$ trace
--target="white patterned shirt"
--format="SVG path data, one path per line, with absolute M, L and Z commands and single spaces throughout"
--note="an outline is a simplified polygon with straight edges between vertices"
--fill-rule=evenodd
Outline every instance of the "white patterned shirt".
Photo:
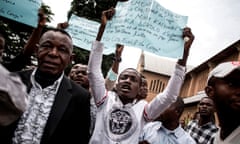
M 36 73 L 36 69 L 32 72 L 31 78 L 31 82 L 33 86 L 30 91 L 29 96 L 29 106 L 20 119 L 16 130 L 15 131 L 13 139 L 13 144 L 40 144 L 41 138 L 43 134 L 44 129 L 50 113 L 55 97 L 64 74 L 62 74 L 58 80 L 54 82 L 54 84 L 47 87 L 43 89 L 42 88 L 36 81 L 34 77 L 35 73 Z

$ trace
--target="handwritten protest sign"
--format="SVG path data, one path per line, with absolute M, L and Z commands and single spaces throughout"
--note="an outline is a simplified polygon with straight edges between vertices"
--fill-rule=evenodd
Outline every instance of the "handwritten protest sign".
M 68 23 L 69 23 L 69 27 L 66 30 L 71 36 L 73 40 L 73 43 L 74 45 L 79 47 L 90 51 L 92 42 L 96 39 L 97 32 L 100 25 L 100 23 L 76 16 L 77 15 L 72 14 L 70 19 Z
M 70 19 L 68 23 L 69 23 L 69 27 L 65 30 L 71 35 L 73 41 L 73 45 L 74 45 L 83 49 L 88 50 L 89 50 L 90 52 L 92 43 L 96 38 L 97 34 L 100 24 L 100 23 L 84 18 L 79 17 L 73 14 L 72 14 Z M 105 46 L 104 49 L 103 54 L 107 55 L 113 53 L 115 49 L 115 44 L 113 48 Z
M 37 25 L 38 15 L 37 17 L 38 11 L 39 7 L 40 9 L 41 4 L 41 0 L 0 0 L 0 15 L 9 19 L 17 21 L 24 24 L 29 25 L 33 27 L 36 27 Z
M 116 13 L 112 20 L 108 22 L 103 36 L 102 40 L 104 44 L 110 47 L 114 47 L 116 43 L 124 44 L 124 45 L 136 47 L 155 54 L 162 56 L 174 58 L 178 58 L 182 57 L 183 52 L 183 48 L 184 42 L 182 38 L 182 32 L 187 22 L 187 17 L 179 15 L 168 10 L 161 6 L 160 4 L 153 0 L 130 0 L 127 2 L 119 2 L 116 8 Z
M 161 6 L 160 4 L 153 0 L 130 0 L 127 2 L 119 2 L 116 8 L 116 13 L 112 20 L 108 21 L 102 40 L 105 46 L 103 54 L 108 54 L 113 53 L 115 49 L 115 45 L 118 43 L 128 46 L 140 48 L 144 50 L 158 55 L 163 56 L 174 58 L 180 58 L 183 53 L 183 45 L 182 32 L 187 22 L 187 17 L 179 15 L 168 10 Z M 92 21 L 72 15 L 69 21 L 69 27 L 67 30 L 73 38 L 73 44 L 83 49 L 90 50 L 92 42 L 96 37 L 98 29 L 100 24 L 96 22 Z

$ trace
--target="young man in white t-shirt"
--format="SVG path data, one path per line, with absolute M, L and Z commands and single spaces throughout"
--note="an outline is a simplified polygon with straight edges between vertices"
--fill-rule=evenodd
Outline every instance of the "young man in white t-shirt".
M 182 59 L 178 60 L 174 73 L 171 77 L 169 82 L 163 93 L 158 94 L 150 103 L 142 99 L 138 101 L 139 96 L 138 96 L 141 86 L 141 74 L 136 70 L 132 68 L 125 69 L 124 71 L 119 74 L 118 82 L 117 82 L 115 91 L 106 91 L 105 86 L 105 81 L 101 72 L 101 68 L 103 45 L 100 41 L 107 21 L 109 19 L 114 15 L 114 9 L 109 9 L 111 10 L 104 11 L 102 15 L 102 20 L 96 40 L 93 44 L 92 49 L 90 55 L 88 66 L 88 73 L 90 85 L 95 102 L 98 108 L 97 112 L 96 123 L 94 131 L 89 144 L 114 144 L 118 143 L 125 144 L 137 144 L 140 133 L 143 127 L 147 122 L 152 120 L 158 117 L 160 113 L 164 111 L 170 104 L 174 102 L 179 94 L 184 78 L 186 69 L 185 67 L 187 60 L 189 52 L 190 47 L 194 39 L 193 35 L 190 28 L 185 28 L 183 32 L 183 37 L 186 36 L 190 39 L 185 43 L 184 48 L 184 53 Z

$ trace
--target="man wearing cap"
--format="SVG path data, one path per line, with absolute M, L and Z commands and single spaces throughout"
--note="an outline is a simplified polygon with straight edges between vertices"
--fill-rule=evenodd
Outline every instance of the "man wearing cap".
M 210 72 L 208 78 L 207 85 L 205 89 L 206 94 L 213 100 L 215 104 L 218 117 L 219 118 L 220 130 L 217 134 L 214 141 L 214 144 L 239 144 L 240 138 L 240 61 L 233 61 L 231 62 L 225 62 L 218 65 Z

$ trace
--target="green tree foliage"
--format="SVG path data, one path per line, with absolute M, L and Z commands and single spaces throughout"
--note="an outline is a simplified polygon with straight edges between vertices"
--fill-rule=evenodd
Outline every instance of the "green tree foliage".
M 101 15 L 102 11 L 106 10 L 112 7 L 115 7 L 117 3 L 117 1 L 121 1 L 119 0 L 73 0 L 71 4 L 71 6 L 70 10 L 68 14 L 68 20 L 71 16 L 71 14 L 74 14 L 80 17 L 82 17 L 95 21 L 100 22 L 101 18 Z M 75 49 L 74 47 L 74 51 L 76 55 L 74 60 L 76 64 L 77 63 L 83 63 L 87 65 L 89 52 L 82 49 L 80 49 L 76 47 Z M 102 70 L 104 75 L 106 75 L 106 74 L 110 67 L 111 67 L 113 54 L 109 55 L 104 55 L 103 57 Z M 120 0 L 123 1 L 127 1 L 125 0 Z
M 6 46 L 4 52 L 4 56 L 3 58 L 5 62 L 9 62 L 10 61 L 18 54 L 22 51 L 23 48 L 32 32 L 33 28 L 33 27 L 27 25 L 2 17 L 0 17 L 0 32 L 4 35 L 6 42 Z M 42 5 L 41 7 L 45 13 L 47 17 L 47 21 L 50 22 L 52 19 L 52 17 L 50 16 L 54 15 L 51 11 L 50 7 L 42 3 Z
M 70 14 L 74 14 L 80 17 L 84 17 L 88 19 L 100 22 L 101 19 L 101 15 L 102 11 L 106 10 L 112 7 L 115 7 L 117 3 L 118 0 L 73 0 L 71 4 L 71 8 L 69 14 L 68 13 L 68 18 L 72 15 Z

